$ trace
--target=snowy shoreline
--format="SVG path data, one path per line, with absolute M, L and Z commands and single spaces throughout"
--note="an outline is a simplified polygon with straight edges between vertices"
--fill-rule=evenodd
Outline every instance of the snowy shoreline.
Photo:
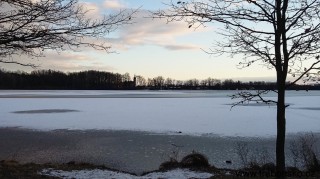
M 211 177 L 215 175 L 207 172 L 192 171 L 188 169 L 176 169 L 164 172 L 154 172 L 141 176 L 137 176 L 125 173 L 120 172 L 116 172 L 108 170 L 102 170 L 98 169 L 90 170 L 81 170 L 67 171 L 48 169 L 44 169 L 46 170 L 42 170 L 39 174 L 48 176 L 61 177 L 68 179 L 76 178 L 79 179 L 88 179 L 111 178 L 132 179 L 157 179 L 161 178 L 172 179 L 182 179 L 189 178 L 206 179 Z

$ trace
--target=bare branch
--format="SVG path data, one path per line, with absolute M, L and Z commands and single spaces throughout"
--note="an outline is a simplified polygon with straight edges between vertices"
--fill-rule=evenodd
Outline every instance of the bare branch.
M 21 63 L 17 61 L 8 61 L 0 60 L 0 63 L 11 64 L 15 64 L 28 67 L 35 68 L 40 67 L 36 65 L 35 64 L 27 63 Z
M 115 14 L 104 15 L 95 19 L 87 18 L 88 10 L 76 0 L 62 0 L 58 1 L 42 0 L 34 2 L 30 0 L 22 0 L 16 1 L 8 0 L 0 1 L 0 58 L 5 59 L 15 54 L 26 55 L 33 57 L 39 57 L 43 56 L 45 50 L 54 50 L 58 51 L 69 50 L 73 50 L 83 46 L 90 47 L 95 49 L 102 50 L 109 52 L 110 44 L 105 42 L 99 43 L 97 39 L 105 39 L 106 35 L 115 30 L 119 27 L 131 23 L 136 10 L 122 10 Z M 15 64 L 21 65 L 20 62 Z M 2 62 L 7 60 L 1 60 Z
M 232 108 L 238 105 L 244 105 L 252 103 L 259 104 L 263 103 L 268 105 L 277 104 L 277 101 L 272 100 L 268 99 L 264 99 L 266 98 L 262 95 L 264 95 L 268 94 L 270 91 L 270 90 L 259 90 L 254 92 L 250 91 L 242 91 L 230 96 L 232 100 L 233 99 L 240 99 L 240 101 L 238 101 L 232 104 Z M 276 92 L 275 90 L 274 92 Z
M 318 61 L 314 63 L 307 69 L 304 69 L 304 72 L 301 73 L 297 79 L 294 79 L 296 80 L 292 82 L 288 85 L 286 86 L 289 87 L 295 84 L 305 76 L 309 73 L 311 72 L 309 71 L 315 70 L 319 70 L 320 72 L 320 67 L 316 67 L 316 65 L 320 64 L 320 61 Z M 315 74 L 319 76 L 319 73 L 315 73 Z

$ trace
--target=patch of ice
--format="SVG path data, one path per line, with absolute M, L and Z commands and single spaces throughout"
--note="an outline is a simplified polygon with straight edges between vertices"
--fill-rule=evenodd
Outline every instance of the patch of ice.
M 64 109 L 43 109 L 39 110 L 33 110 L 19 111 L 15 111 L 11 113 L 22 114 L 33 114 L 48 113 L 59 113 L 74 112 L 79 112 L 78 110 Z

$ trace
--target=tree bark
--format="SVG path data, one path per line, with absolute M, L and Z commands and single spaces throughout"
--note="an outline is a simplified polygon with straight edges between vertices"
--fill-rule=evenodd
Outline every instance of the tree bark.
M 276 174 L 278 178 L 285 178 L 285 141 L 286 129 L 285 108 L 286 110 L 285 101 L 285 96 L 286 82 L 288 63 L 288 56 L 286 42 L 286 34 L 285 23 L 286 7 L 282 7 L 282 2 L 286 6 L 288 1 L 277 0 L 275 1 L 276 13 L 276 18 L 277 20 L 274 25 L 275 29 L 275 50 L 276 60 L 277 82 L 278 95 L 277 106 L 277 128 L 276 151 Z
M 284 177 L 285 175 L 285 142 L 286 126 L 285 111 L 286 107 L 285 104 L 285 82 L 283 82 L 281 78 L 280 80 L 278 76 L 278 95 L 277 114 L 277 130 L 276 149 L 276 168 L 277 176 L 280 177 Z

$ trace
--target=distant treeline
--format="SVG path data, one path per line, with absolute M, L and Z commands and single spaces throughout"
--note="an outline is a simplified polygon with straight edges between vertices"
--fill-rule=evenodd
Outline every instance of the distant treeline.
M 99 90 L 105 89 L 104 90 L 130 89 L 134 89 L 135 86 L 131 80 L 125 78 L 128 74 L 123 75 L 116 73 L 105 72 L 95 71 L 84 71 L 80 72 L 66 73 L 58 71 L 48 70 L 41 70 L 33 71 L 29 73 L 19 71 L 17 72 L 11 72 L 0 70 L 0 89 L 64 89 L 66 90 L 71 89 L 88 90 L 92 89 Z
M 122 74 L 116 73 L 97 71 L 92 70 L 79 72 L 65 73 L 60 71 L 48 70 L 39 70 L 28 73 L 19 71 L 15 72 L 11 72 L 3 70 L 0 70 L 0 89 L 38 89 L 51 90 L 55 89 L 68 90 L 129 90 L 140 89 L 163 90 L 238 90 L 272 90 L 276 89 L 276 82 L 266 82 L 262 81 L 248 82 L 234 81 L 230 79 L 222 81 L 214 78 L 209 78 L 202 80 L 195 79 L 185 80 L 177 80 L 160 76 L 153 78 L 149 78 L 147 79 L 139 75 L 135 76 L 131 78 L 129 73 Z M 294 85 L 289 88 L 292 90 L 320 90 L 320 85 Z

